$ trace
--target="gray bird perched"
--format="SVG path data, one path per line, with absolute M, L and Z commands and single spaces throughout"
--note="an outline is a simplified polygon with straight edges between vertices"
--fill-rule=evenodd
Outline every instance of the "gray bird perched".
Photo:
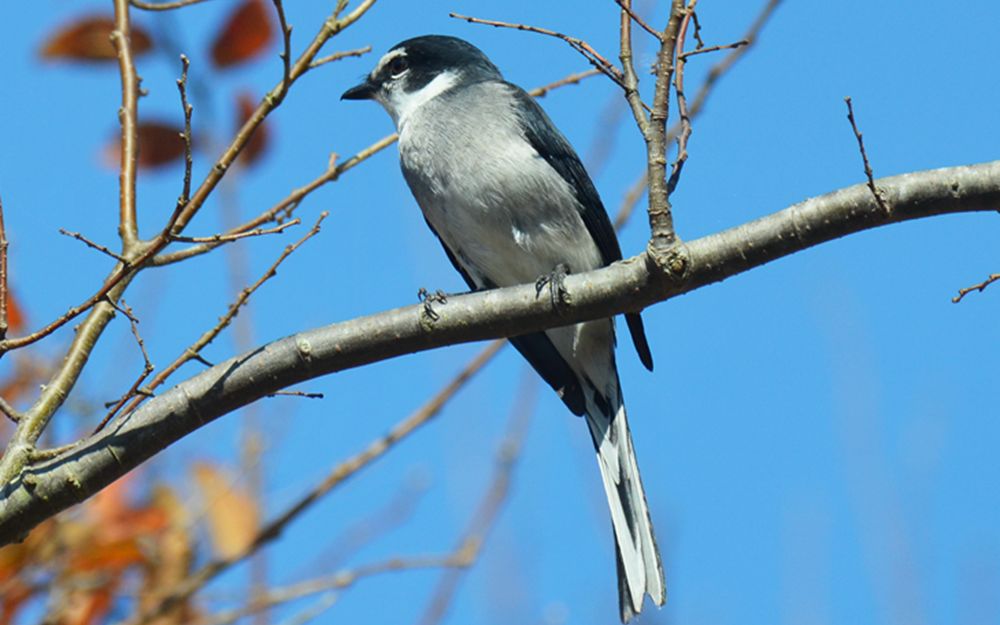
M 616 235 L 596 190 L 574 150 L 533 98 L 506 80 L 481 50 L 458 38 L 431 35 L 405 40 L 388 51 L 362 83 L 346 91 L 341 99 L 374 99 L 386 109 L 398 129 L 402 172 L 425 217 L 454 266 L 473 290 L 525 284 L 554 275 L 552 288 L 559 289 L 557 271 L 586 272 L 622 259 Z M 626 418 L 614 356 L 615 334 L 613 320 L 603 319 L 516 337 L 509 339 L 575 415 L 585 415 L 592 436 L 611 513 L 616 543 L 621 618 L 624 623 L 641 611 L 645 593 L 661 606 L 665 600 L 664 575 Z M 651 371 L 653 362 L 638 312 L 624 315 L 641 361 Z

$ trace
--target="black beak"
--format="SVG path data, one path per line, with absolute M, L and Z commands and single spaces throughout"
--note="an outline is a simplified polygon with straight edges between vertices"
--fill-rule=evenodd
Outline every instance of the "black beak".
M 358 100 L 373 99 L 376 88 L 367 78 L 364 82 L 349 89 L 341 95 L 341 100 Z

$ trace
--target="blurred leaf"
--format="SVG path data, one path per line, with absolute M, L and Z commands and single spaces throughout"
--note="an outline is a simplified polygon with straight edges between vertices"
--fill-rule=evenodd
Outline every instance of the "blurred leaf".
M 58 31 L 46 40 L 40 52 L 40 57 L 48 59 L 64 59 L 90 61 L 109 61 L 117 58 L 117 52 L 110 38 L 115 28 L 114 18 L 105 16 L 90 16 L 81 18 Z M 146 32 L 133 24 L 131 30 L 131 42 L 133 55 L 137 56 L 152 49 L 152 40 Z
M 54 539 L 54 530 L 58 525 L 51 519 L 44 522 L 32 531 L 23 542 L 11 544 L 0 549 L 0 587 L 3 591 L 0 595 L 0 625 L 8 625 L 13 622 L 17 613 L 26 601 L 43 590 L 31 582 L 31 578 L 25 574 L 31 566 L 42 567 L 51 564 L 50 560 L 58 553 L 59 547 Z
M 244 0 L 230 15 L 213 42 L 211 56 L 216 66 L 222 68 L 245 62 L 260 54 L 267 48 L 274 38 L 274 32 L 269 15 L 269 9 L 263 0 Z
M 8 329 L 16 333 L 24 329 L 25 318 L 22 310 L 18 302 L 12 291 L 8 290 L 7 299 L 7 315 Z
M 215 554 L 220 557 L 226 558 L 235 556 L 243 552 L 250 544 L 258 528 L 258 512 L 256 502 L 245 490 L 236 486 L 217 468 L 207 463 L 197 463 L 194 468 L 194 478 L 201 492 L 206 511 L 209 532 Z
M 63 600 L 54 604 L 55 611 L 47 616 L 44 623 L 56 623 L 60 625 L 94 625 L 101 622 L 108 613 L 112 605 L 119 584 L 117 579 L 109 580 L 99 580 L 97 584 L 84 585 L 80 588 L 71 588 Z
M 85 527 L 74 531 L 67 527 L 67 543 L 75 547 L 69 555 L 67 569 L 74 572 L 101 571 L 108 573 L 121 571 L 133 565 L 143 564 L 147 559 L 147 549 L 143 548 L 149 538 L 158 535 L 168 525 L 167 513 L 154 505 L 135 505 L 128 496 L 128 488 L 133 478 L 128 474 L 125 478 L 119 479 L 96 495 L 85 509 L 90 521 Z
M 245 167 L 256 163 L 268 146 L 270 138 L 270 128 L 266 120 L 257 127 L 257 128 L 240 154 L 239 159 Z M 237 98 L 237 109 L 238 128 L 242 126 L 252 115 L 256 109 L 256 100 L 247 92 L 241 92 Z
M 179 496 L 167 486 L 159 485 L 153 488 L 152 505 L 164 514 L 168 525 L 151 542 L 151 550 L 154 555 L 150 557 L 144 569 L 144 576 L 139 594 L 139 613 L 149 610 L 158 604 L 164 590 L 175 587 L 189 575 L 194 561 L 195 545 L 188 532 L 189 514 Z M 187 599 L 175 604 L 166 612 L 152 622 L 156 625 L 195 622 L 198 618 L 191 601 Z
M 37 591 L 30 586 L 25 580 L 19 579 L 12 579 L 4 584 L 4 592 L 2 598 L 0 598 L 0 625 L 8 625 L 14 621 L 14 618 L 20 607 Z
M 170 123 L 154 121 L 139 123 L 138 128 L 139 147 L 137 162 L 138 166 L 143 169 L 153 169 L 168 165 L 176 161 L 181 160 L 184 154 L 184 142 L 181 136 L 183 129 Z M 102 160 L 107 167 L 117 169 L 120 165 L 120 134 L 116 133 L 106 145 L 102 153 Z

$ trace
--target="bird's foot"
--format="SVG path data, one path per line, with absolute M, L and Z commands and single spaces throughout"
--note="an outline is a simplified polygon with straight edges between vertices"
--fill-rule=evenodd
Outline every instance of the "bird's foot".
M 443 305 L 447 303 L 448 295 L 439 289 L 432 293 L 425 288 L 421 287 L 418 291 L 418 299 L 423 305 L 423 317 L 432 322 L 436 322 L 440 319 L 440 315 L 433 308 L 434 304 L 439 304 Z
M 548 285 L 552 306 L 558 311 L 570 303 L 570 296 L 564 285 L 565 278 L 570 272 L 569 267 L 564 263 L 559 263 L 553 270 L 553 271 L 538 278 L 535 283 L 536 293 L 536 298 L 540 295 L 543 289 Z

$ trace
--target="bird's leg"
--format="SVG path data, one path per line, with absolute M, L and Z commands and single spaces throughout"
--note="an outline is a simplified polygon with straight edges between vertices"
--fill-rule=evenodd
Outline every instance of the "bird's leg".
M 557 311 L 561 310 L 563 306 L 568 305 L 570 301 L 569 294 L 564 285 L 565 278 L 570 272 L 568 265 L 564 263 L 559 263 L 550 273 L 541 276 L 535 281 L 536 297 L 540 296 L 543 289 L 548 285 L 549 288 L 552 305 Z
M 434 310 L 433 306 L 435 303 L 443 305 L 447 303 L 447 294 L 441 290 L 437 290 L 432 293 L 425 288 L 421 287 L 418 291 L 418 299 L 423 305 L 423 315 L 432 322 L 436 322 L 440 319 L 440 315 Z

